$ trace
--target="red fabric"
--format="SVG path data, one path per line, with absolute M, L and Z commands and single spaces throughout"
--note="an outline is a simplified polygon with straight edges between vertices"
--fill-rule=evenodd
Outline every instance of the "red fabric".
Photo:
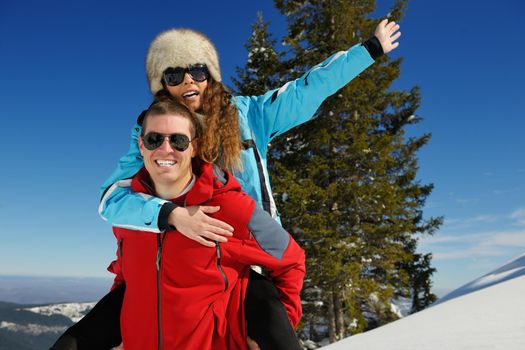
M 227 278 L 228 287 L 218 267 L 217 249 L 205 247 L 174 230 L 159 234 L 113 227 L 114 233 L 119 243 L 117 258 L 108 269 L 116 274 L 115 284 L 126 282 L 126 289 L 121 314 L 121 331 L 125 350 L 157 349 L 159 338 L 162 342 L 161 349 L 208 350 L 223 350 L 246 349 L 246 328 L 244 316 L 244 300 L 248 279 L 250 265 L 261 265 L 267 267 L 273 277 L 292 324 L 296 326 L 301 316 L 301 306 L 299 295 L 305 272 L 303 251 L 292 238 L 283 257 L 279 260 L 264 252 L 250 235 L 248 225 L 255 203 L 250 197 L 241 191 L 239 183 L 230 174 L 225 185 L 215 182 L 212 165 L 202 164 L 195 185 L 183 199 L 186 205 L 219 205 L 222 209 L 211 215 L 234 226 L 234 236 L 220 246 L 221 259 L 220 264 Z M 148 173 L 143 169 L 132 179 L 132 189 L 137 192 L 151 193 Z M 156 266 L 159 238 L 162 242 L 161 265 L 159 273 Z M 158 309 L 160 313 L 161 333 L 158 332 Z

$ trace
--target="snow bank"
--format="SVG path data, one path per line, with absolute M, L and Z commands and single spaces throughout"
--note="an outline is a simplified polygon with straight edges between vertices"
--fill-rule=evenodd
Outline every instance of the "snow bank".
M 96 303 L 93 302 L 89 303 L 70 303 L 54 304 L 50 305 L 27 308 L 23 309 L 35 313 L 49 316 L 57 314 L 66 316 L 76 323 L 88 312 L 93 308 Z
M 525 349 L 525 275 L 522 268 L 525 263 L 525 255 L 499 269 L 449 294 L 446 299 L 425 310 L 379 328 L 343 340 L 322 348 L 326 350 L 364 349 L 371 350 L 448 350 L 463 349 L 512 350 Z
M 36 324 L 32 324 L 32 323 L 24 325 L 14 323 L 10 322 L 2 321 L 0 323 L 0 329 L 3 329 L 14 332 L 21 332 L 27 334 L 36 336 L 47 333 L 52 333 L 59 334 L 65 331 L 67 327 L 61 326 L 47 326 Z

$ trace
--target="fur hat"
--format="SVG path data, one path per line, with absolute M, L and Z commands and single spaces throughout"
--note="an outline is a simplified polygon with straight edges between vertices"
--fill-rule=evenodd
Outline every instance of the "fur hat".
M 169 67 L 186 67 L 190 65 L 201 63 L 206 64 L 211 75 L 216 81 L 221 81 L 221 75 L 217 51 L 213 44 L 204 34 L 190 29 L 179 28 L 169 30 L 161 33 L 154 39 L 149 48 L 146 59 L 146 70 L 151 92 L 155 94 L 163 88 L 161 80 L 163 72 Z

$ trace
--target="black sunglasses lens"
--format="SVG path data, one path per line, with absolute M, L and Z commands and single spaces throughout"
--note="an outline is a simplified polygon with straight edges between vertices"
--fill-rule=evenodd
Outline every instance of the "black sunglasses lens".
M 186 135 L 180 134 L 174 134 L 169 136 L 170 144 L 170 145 L 178 151 L 181 152 L 185 151 L 189 146 L 190 140 Z
M 208 79 L 210 75 L 208 70 L 207 67 L 203 66 L 199 66 L 195 67 L 192 67 L 188 69 L 190 74 L 194 80 L 198 82 L 202 82 Z
M 209 79 L 210 75 L 209 71 L 205 65 L 199 65 L 195 66 L 192 66 L 188 68 L 183 68 L 179 67 L 173 68 L 169 68 L 164 71 L 163 76 L 164 82 L 169 86 L 176 86 L 180 84 L 184 80 L 184 76 L 187 72 L 191 75 L 192 79 L 198 82 L 202 82 Z
M 164 136 L 158 133 L 151 132 L 142 137 L 144 144 L 144 146 L 149 150 L 154 150 L 161 146 L 164 140 Z
M 168 68 L 164 73 L 164 80 L 166 84 L 170 86 L 174 86 L 178 85 L 182 82 L 184 78 L 185 70 L 181 68 L 177 68 L 173 69 L 174 68 Z

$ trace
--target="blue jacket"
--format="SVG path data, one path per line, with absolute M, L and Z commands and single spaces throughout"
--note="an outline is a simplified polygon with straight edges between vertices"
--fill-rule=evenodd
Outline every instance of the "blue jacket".
M 244 192 L 248 193 L 262 208 L 278 219 L 267 171 L 267 153 L 268 143 L 275 137 L 311 119 L 323 101 L 344 86 L 373 63 L 375 58 L 382 53 L 377 51 L 377 38 L 374 46 L 370 46 L 370 40 L 362 44 L 358 44 L 345 51 L 338 52 L 312 68 L 301 77 L 284 85 L 278 89 L 272 90 L 260 96 L 235 96 L 233 101 L 238 109 L 241 137 L 247 146 L 241 153 L 243 170 L 234 174 L 240 183 Z M 136 124 L 132 130 L 130 148 L 128 153 L 120 159 L 117 168 L 101 187 L 102 196 L 99 208 L 99 212 L 103 219 L 110 222 L 113 226 L 153 232 L 162 232 L 168 229 L 168 216 L 174 207 L 172 203 L 146 194 L 134 193 L 130 187 L 132 178 L 144 164 L 136 143 L 142 128 Z

